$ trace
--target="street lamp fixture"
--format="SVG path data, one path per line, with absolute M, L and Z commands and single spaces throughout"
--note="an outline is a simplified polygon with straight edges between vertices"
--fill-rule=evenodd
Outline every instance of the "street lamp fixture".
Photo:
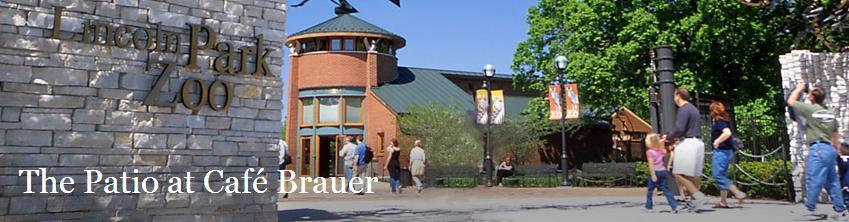
M 568 64 L 568 59 L 564 56 L 560 55 L 555 58 L 555 66 L 558 70 L 562 72 L 566 68 Z
M 488 79 L 494 76 L 495 74 L 495 70 L 494 65 L 490 64 L 486 64 L 483 69 L 484 76 Z
M 492 179 L 493 169 L 491 153 L 490 144 L 490 137 L 491 131 L 490 127 L 492 118 L 491 114 L 492 106 L 492 99 L 491 88 L 492 86 L 491 79 L 495 74 L 495 67 L 491 64 L 486 64 L 483 69 L 483 74 L 486 79 L 484 82 L 484 86 L 487 91 L 487 97 L 486 120 L 486 125 L 484 153 L 484 161 L 483 166 L 485 170 L 485 178 L 487 187 L 492 187 L 493 183 Z
M 555 66 L 557 70 L 555 77 L 555 81 L 560 85 L 561 89 L 560 101 L 561 117 L 560 121 L 561 135 L 561 163 L 562 179 L 561 186 L 565 187 L 569 185 L 568 180 L 568 169 L 567 154 L 566 145 L 565 126 L 566 106 L 565 108 L 566 89 L 567 79 L 565 70 L 568 65 L 568 60 L 564 55 L 560 55 L 555 58 L 554 66 Z

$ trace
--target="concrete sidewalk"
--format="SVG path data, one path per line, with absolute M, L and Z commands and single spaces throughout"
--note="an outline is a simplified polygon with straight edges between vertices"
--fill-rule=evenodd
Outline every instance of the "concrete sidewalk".
M 446 189 L 429 189 L 420 194 L 410 192 L 399 195 L 380 193 L 362 196 L 333 194 L 323 195 L 311 194 L 299 196 L 295 195 L 278 203 L 280 221 L 316 220 L 371 221 L 563 221 L 740 221 L 796 221 L 804 210 L 802 204 L 792 204 L 780 201 L 758 200 L 748 200 L 742 208 L 714 210 L 709 208 L 718 200 L 713 196 L 708 202 L 705 209 L 697 213 L 686 213 L 672 214 L 668 212 L 669 207 L 661 196 L 654 197 L 655 209 L 661 213 L 647 213 L 643 211 L 645 200 L 645 188 L 497 188 Z M 831 213 L 830 205 L 822 205 L 818 207 L 821 213 Z

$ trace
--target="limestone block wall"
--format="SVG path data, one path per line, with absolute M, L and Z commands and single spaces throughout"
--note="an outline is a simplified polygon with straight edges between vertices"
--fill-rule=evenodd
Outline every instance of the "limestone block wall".
M 826 103 L 828 107 L 836 112 L 840 127 L 840 131 L 844 139 L 849 138 L 849 53 L 812 53 L 808 51 L 792 51 L 791 53 L 780 56 L 780 61 L 782 65 L 782 86 L 786 98 L 798 80 L 803 80 L 809 83 L 816 83 L 825 89 L 827 94 Z M 787 127 L 790 140 L 790 153 L 793 166 L 792 174 L 797 201 L 803 200 L 804 178 L 804 168 L 809 146 L 805 142 L 805 136 L 798 123 L 791 121 L 787 112 Z
M 282 43 L 285 37 L 286 0 L 2 0 L 0 4 L 0 221 L 67 220 L 92 221 L 277 221 L 277 173 L 267 173 L 269 192 L 261 194 L 212 194 L 204 192 L 200 183 L 205 172 L 212 170 L 225 170 L 227 176 L 241 175 L 245 168 L 262 168 L 272 172 L 277 169 L 280 131 L 282 84 L 279 75 L 283 62 Z M 179 33 L 181 54 L 154 52 L 128 47 L 105 46 L 51 38 L 56 6 L 65 7 L 60 34 L 82 33 L 84 22 L 105 23 L 115 27 L 128 26 Z M 199 49 L 198 68 L 187 68 L 191 24 L 207 25 L 216 33 L 219 42 L 228 42 L 237 47 L 257 45 L 256 36 L 263 35 L 262 45 L 273 50 L 265 57 L 272 73 L 268 75 L 224 74 L 215 71 L 211 65 L 220 53 L 212 49 Z M 142 104 L 165 67 L 164 62 L 176 62 L 176 68 L 165 80 L 158 101 L 168 101 L 178 96 L 184 82 L 191 77 L 201 80 L 208 85 L 217 79 L 233 85 L 232 105 L 226 111 L 216 111 L 204 105 L 196 111 L 188 110 L 178 98 L 176 106 L 150 106 Z M 192 187 L 197 193 L 191 194 L 167 193 L 165 187 L 152 194 L 84 194 L 85 169 L 99 169 L 107 176 L 119 176 L 123 171 L 141 177 L 151 176 L 157 178 L 162 186 L 168 185 L 166 178 L 194 172 Z M 24 194 L 26 180 L 18 175 L 18 170 L 44 168 L 50 176 L 75 178 L 77 184 L 72 194 Z M 224 89 L 214 93 L 215 101 L 224 101 Z M 190 98 L 199 98 L 197 87 L 190 87 Z M 247 68 L 254 69 L 256 60 L 250 55 Z M 212 187 L 220 187 L 223 183 L 218 179 Z M 36 190 L 40 189 L 41 182 L 36 180 Z

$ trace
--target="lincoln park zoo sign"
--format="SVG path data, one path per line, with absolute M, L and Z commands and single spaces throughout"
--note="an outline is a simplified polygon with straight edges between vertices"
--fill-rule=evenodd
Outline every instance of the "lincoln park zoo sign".
M 186 108 L 191 110 L 196 114 L 203 106 L 208 105 L 213 111 L 226 111 L 232 103 L 233 93 L 233 87 L 231 83 L 217 79 L 207 86 L 206 81 L 196 78 L 190 78 L 182 83 L 181 92 L 168 102 L 163 102 L 158 100 L 162 89 L 168 82 L 181 55 L 182 40 L 180 34 L 171 32 L 163 31 L 160 24 L 156 24 L 156 28 L 152 29 L 122 25 L 116 26 L 111 24 L 88 21 L 83 22 L 83 32 L 69 35 L 62 35 L 61 30 L 63 7 L 55 7 L 52 35 L 53 39 L 76 41 L 82 43 L 122 48 L 132 47 L 138 50 L 145 50 L 149 52 L 170 53 L 177 55 L 175 61 L 165 63 L 165 67 L 147 95 L 143 101 L 143 105 L 174 107 L 177 103 L 177 97 Z M 190 36 L 186 68 L 198 69 L 198 50 L 215 50 L 220 53 L 214 60 L 212 68 L 220 74 L 233 75 L 242 75 L 269 76 L 273 75 L 265 59 L 272 50 L 263 46 L 264 39 L 262 34 L 256 36 L 256 46 L 244 46 L 236 50 L 231 42 L 217 42 L 217 34 L 210 26 L 198 24 L 187 24 L 190 28 Z M 214 93 L 222 87 L 226 94 L 225 101 L 221 103 L 215 99 Z M 255 60 L 255 68 L 252 72 L 248 70 L 248 58 L 252 56 Z M 199 89 L 199 96 L 192 96 L 191 91 L 196 85 Z M 148 56 L 148 67 L 150 63 L 150 56 Z M 239 60 L 237 69 L 235 60 Z

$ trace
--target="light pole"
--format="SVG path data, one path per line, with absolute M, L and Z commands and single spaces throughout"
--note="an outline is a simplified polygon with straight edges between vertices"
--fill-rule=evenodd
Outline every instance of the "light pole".
M 568 171 L 567 152 L 566 147 L 565 124 L 565 118 L 566 114 L 565 99 L 567 95 L 565 84 L 567 83 L 565 70 L 568 64 L 568 59 L 564 56 L 561 55 L 556 57 L 555 62 L 555 66 L 558 71 L 556 74 L 556 79 L 560 85 L 561 89 L 560 101 L 561 117 L 560 121 L 561 135 L 561 166 L 563 177 L 561 184 L 564 187 L 569 185 L 568 178 Z
M 493 187 L 492 174 L 492 165 L 491 152 L 489 147 L 490 145 L 490 138 L 491 130 L 490 128 L 492 116 L 491 110 L 492 110 L 491 78 L 495 75 L 495 67 L 491 64 L 486 64 L 483 69 L 483 74 L 486 79 L 484 82 L 484 86 L 487 92 L 487 97 L 486 120 L 485 144 L 484 149 L 484 163 L 486 182 L 487 187 Z

